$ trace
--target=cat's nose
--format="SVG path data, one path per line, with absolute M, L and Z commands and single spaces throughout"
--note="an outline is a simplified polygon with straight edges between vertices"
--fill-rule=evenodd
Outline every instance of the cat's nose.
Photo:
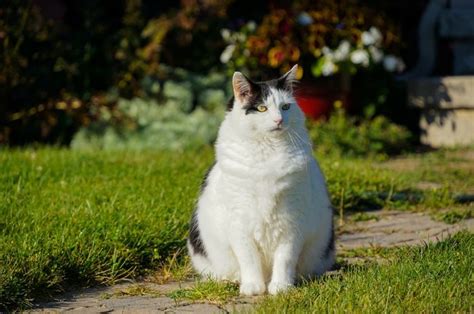
M 281 118 L 276 118 L 278 119 L 274 119 L 274 122 L 279 126 L 281 126 L 283 119 Z

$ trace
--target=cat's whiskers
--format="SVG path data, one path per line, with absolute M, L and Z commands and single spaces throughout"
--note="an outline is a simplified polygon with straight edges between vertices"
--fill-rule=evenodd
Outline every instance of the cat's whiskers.
M 303 139 L 300 134 L 299 134 L 294 130 L 289 130 L 292 135 L 293 135 L 298 148 L 305 152 L 308 147 L 311 152 L 311 144 L 304 140 Z M 303 153 L 303 155 L 306 173 L 307 172 L 309 171 L 308 166 L 308 164 L 310 160 L 309 156 L 305 153 Z

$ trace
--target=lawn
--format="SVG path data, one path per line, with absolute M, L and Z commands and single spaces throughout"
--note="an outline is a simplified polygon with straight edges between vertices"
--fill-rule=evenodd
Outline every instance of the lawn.
M 472 282 L 473 278 L 474 242 L 474 234 L 463 232 L 441 242 L 420 247 L 406 247 L 378 250 L 377 257 L 383 259 L 385 263 L 370 262 L 363 265 L 345 265 L 336 272 L 329 273 L 312 282 L 304 282 L 287 293 L 264 298 L 258 303 L 255 309 L 256 313 L 326 313 L 330 312 L 343 313 L 416 313 L 430 312 L 434 313 L 469 312 L 474 305 Z M 223 283 L 211 281 L 198 282 L 191 288 L 176 290 L 168 295 L 173 298 L 222 304 L 238 296 L 238 286 L 232 283 Z M 370 250 L 364 250 L 366 255 L 371 255 Z
M 434 245 L 428 245 L 424 247 L 409 247 L 387 250 L 384 255 L 390 262 L 386 265 L 371 264 L 360 266 L 350 266 L 333 276 L 325 276 L 318 280 L 307 284 L 286 294 L 280 295 L 274 298 L 266 298 L 257 308 L 258 313 L 274 313 L 278 312 L 293 313 L 319 313 L 334 312 L 365 313 L 421 313 L 425 312 L 438 313 L 467 312 L 472 311 L 474 304 L 473 276 L 474 262 L 474 234 L 460 233 L 452 238 Z
M 194 204 L 202 177 L 213 158 L 212 149 L 180 152 L 81 152 L 55 148 L 0 150 L 0 310 L 28 307 L 32 300 L 50 296 L 69 287 L 112 283 L 118 279 L 136 277 L 156 267 L 178 250 L 184 247 L 188 220 Z M 472 205 L 464 203 L 458 195 L 473 193 L 474 179 L 472 161 L 457 151 L 439 151 L 421 155 L 409 155 L 410 162 L 355 158 L 346 159 L 334 156 L 319 156 L 323 170 L 326 174 L 336 213 L 343 214 L 382 207 L 409 210 L 433 210 L 452 208 L 456 211 L 442 211 L 451 219 L 461 219 L 472 215 Z M 472 280 L 472 235 L 463 235 L 453 240 L 460 245 L 432 246 L 421 253 L 436 259 L 431 262 L 417 259 L 418 253 L 412 253 L 414 263 L 397 263 L 390 267 L 378 267 L 366 269 L 352 269 L 342 278 L 331 278 L 324 284 L 317 282 L 303 287 L 288 296 L 288 306 L 299 306 L 303 309 L 326 309 L 338 303 L 327 303 L 331 294 L 343 291 L 349 297 L 340 308 L 355 309 L 367 302 L 364 298 L 350 299 L 370 290 L 370 285 L 363 284 L 364 278 L 377 282 L 392 275 L 407 283 L 409 277 L 420 269 L 427 269 L 428 275 L 440 282 L 446 281 L 447 290 L 454 281 L 459 281 L 458 288 L 452 291 L 452 300 L 447 304 L 433 309 L 467 309 L 459 306 L 468 280 Z M 402 296 L 394 292 L 401 284 L 393 280 L 373 290 L 384 289 L 382 296 Z M 412 293 L 440 295 L 442 290 L 436 291 L 432 285 L 426 283 Z M 423 297 L 421 303 L 406 307 L 407 311 L 421 309 L 432 310 L 427 306 L 431 299 Z M 271 309 L 280 298 L 264 301 L 263 309 Z M 322 297 L 300 302 L 298 298 L 307 299 L 311 294 Z M 445 267 L 453 267 L 453 272 L 442 272 Z M 383 309 L 378 302 L 374 310 Z M 359 285 L 360 289 L 347 289 Z

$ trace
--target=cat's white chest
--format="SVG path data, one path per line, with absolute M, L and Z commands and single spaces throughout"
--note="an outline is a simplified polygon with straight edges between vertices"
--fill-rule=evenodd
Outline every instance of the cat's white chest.
M 280 242 L 281 237 L 289 233 L 289 222 L 288 218 L 286 214 L 281 212 L 281 208 L 275 207 L 271 207 L 261 212 L 260 218 L 256 220 L 254 224 L 253 237 L 256 242 L 261 246 L 262 251 L 267 252 L 273 251 L 278 243 Z

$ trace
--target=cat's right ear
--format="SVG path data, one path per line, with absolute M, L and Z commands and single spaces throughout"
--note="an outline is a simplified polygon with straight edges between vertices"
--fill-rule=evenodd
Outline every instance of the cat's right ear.
M 232 82 L 234 95 L 237 100 L 242 103 L 245 103 L 251 95 L 253 91 L 253 83 L 244 75 L 240 72 L 235 72 L 233 76 Z

